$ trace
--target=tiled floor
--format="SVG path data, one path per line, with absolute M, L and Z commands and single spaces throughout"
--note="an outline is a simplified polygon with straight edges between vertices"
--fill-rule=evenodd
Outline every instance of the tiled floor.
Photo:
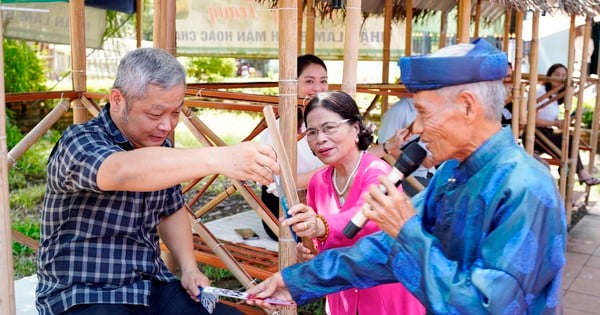
M 567 263 L 563 277 L 563 309 L 565 315 L 596 314 L 600 314 L 600 205 L 596 204 L 587 207 L 588 214 L 583 217 L 570 231 L 568 236 L 567 251 Z

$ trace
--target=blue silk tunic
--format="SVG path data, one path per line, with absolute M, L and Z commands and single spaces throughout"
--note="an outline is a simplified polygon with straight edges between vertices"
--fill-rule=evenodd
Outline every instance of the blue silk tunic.
M 551 314 L 560 313 L 561 276 L 565 262 L 566 224 L 564 207 L 548 169 L 529 155 L 513 141 L 510 128 L 504 128 L 489 139 L 463 163 L 453 160 L 445 162 L 436 173 L 427 189 L 412 199 L 418 214 L 406 222 L 395 240 L 382 231 L 363 238 L 353 246 L 325 251 L 306 263 L 291 266 L 282 271 L 283 278 L 295 301 L 301 305 L 326 294 L 353 287 L 364 288 L 383 283 L 400 282 L 420 300 L 431 314 Z

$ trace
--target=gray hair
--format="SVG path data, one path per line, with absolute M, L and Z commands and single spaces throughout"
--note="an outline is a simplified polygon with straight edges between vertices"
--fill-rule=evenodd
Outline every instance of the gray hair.
M 183 66 L 178 62 L 176 58 L 165 51 L 157 48 L 140 48 L 126 54 L 121 60 L 119 64 L 116 77 L 113 88 L 118 89 L 123 95 L 128 107 L 136 100 L 143 99 L 146 95 L 148 85 L 154 85 L 164 90 L 167 90 L 180 85 L 185 85 L 186 72 Z
M 445 87 L 436 90 L 436 92 L 449 100 L 454 100 L 462 91 L 469 91 L 474 94 L 477 99 L 485 108 L 485 118 L 491 121 L 501 121 L 501 114 L 506 96 L 506 90 L 501 79 L 493 81 L 484 81 Z M 431 54 L 441 56 L 462 56 L 466 54 L 476 46 L 472 44 L 459 44 L 445 47 Z

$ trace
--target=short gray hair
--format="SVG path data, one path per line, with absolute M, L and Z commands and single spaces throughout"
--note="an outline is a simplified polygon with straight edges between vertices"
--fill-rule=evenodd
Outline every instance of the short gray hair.
M 484 81 L 444 87 L 436 90 L 439 94 L 450 100 L 454 100 L 461 92 L 466 91 L 473 93 L 478 100 L 485 108 L 485 118 L 491 121 L 501 121 L 501 114 L 506 96 L 506 90 L 501 80 L 497 80 L 495 81 Z M 472 44 L 458 44 L 456 45 L 448 46 L 437 51 L 432 54 L 438 56 L 462 56 L 466 54 L 476 46 Z
M 185 85 L 186 71 L 176 58 L 165 51 L 157 48 L 140 48 L 126 54 L 121 60 L 119 64 L 116 77 L 113 88 L 118 89 L 123 95 L 129 107 L 133 101 L 143 99 L 146 95 L 148 85 L 154 85 L 164 90 L 167 90 L 180 85 Z

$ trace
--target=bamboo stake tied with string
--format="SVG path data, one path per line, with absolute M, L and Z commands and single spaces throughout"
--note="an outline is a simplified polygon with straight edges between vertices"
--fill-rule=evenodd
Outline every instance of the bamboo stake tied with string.
M 267 106 L 263 110 L 270 134 L 273 140 L 274 148 L 278 158 L 278 162 L 281 170 L 281 184 L 282 184 L 285 196 L 280 196 L 280 198 L 284 198 L 287 200 L 287 204 L 290 208 L 300 203 L 296 188 L 292 171 L 287 154 L 284 148 L 283 140 L 277 126 L 274 112 L 272 106 Z M 309 249 L 312 253 L 316 253 L 312 240 L 309 238 L 302 238 L 302 242 L 305 247 Z

